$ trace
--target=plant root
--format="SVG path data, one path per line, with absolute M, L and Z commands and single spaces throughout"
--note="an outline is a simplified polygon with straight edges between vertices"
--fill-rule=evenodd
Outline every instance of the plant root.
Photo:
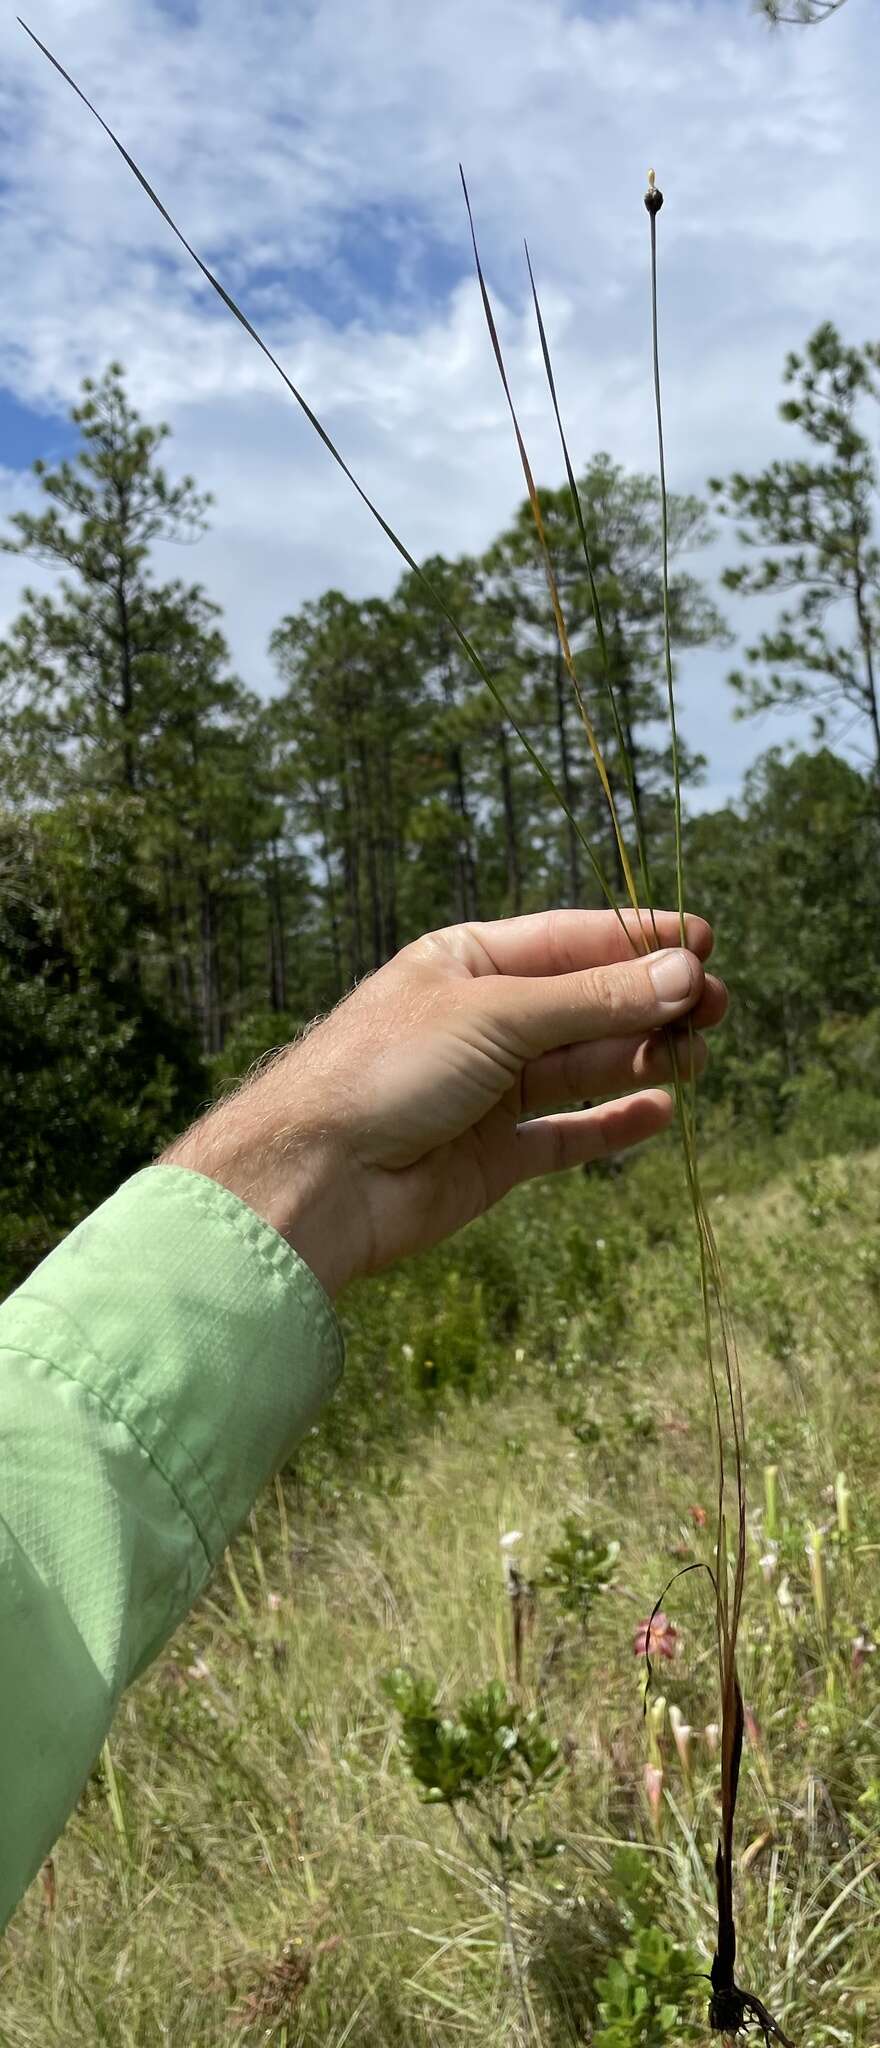
M 795 2048 L 793 2044 L 757 1996 L 732 1983 L 726 1987 L 714 1988 L 709 2011 L 709 2025 L 712 2030 L 732 2040 L 753 2028 L 760 2032 L 766 2048 L 770 2048 L 773 2042 L 781 2044 L 781 2048 Z

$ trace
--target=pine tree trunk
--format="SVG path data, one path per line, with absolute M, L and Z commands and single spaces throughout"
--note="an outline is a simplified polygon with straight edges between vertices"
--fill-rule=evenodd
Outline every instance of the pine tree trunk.
M 236 896 L 235 932 L 236 1005 L 235 1014 L 236 1022 L 240 1021 L 245 1009 L 245 985 L 244 894 L 240 888 Z
M 383 747 L 382 768 L 383 791 L 382 870 L 383 923 L 385 957 L 391 958 L 397 951 L 399 944 L 398 930 L 397 875 L 400 849 L 394 786 L 392 751 L 386 737 Z
M 270 1007 L 276 1012 L 284 1012 L 287 1008 L 287 971 L 283 889 L 277 841 L 271 842 L 270 866 L 267 872 L 270 972 Z
M 198 877 L 200 953 L 201 1032 L 203 1051 L 207 1056 L 220 1050 L 222 1042 L 217 967 L 216 898 L 203 869 Z
M 643 797 L 638 768 L 638 746 L 632 716 L 632 693 L 620 623 L 616 616 L 612 622 L 613 674 L 613 685 L 620 723 L 630 765 L 630 777 L 625 779 L 630 794 L 636 832 L 644 836 Z M 621 893 L 626 892 L 626 880 L 616 841 L 616 835 L 612 835 L 614 843 L 614 864 Z M 619 797 L 614 778 L 610 774 L 619 816 Z
M 873 633 L 865 591 L 860 552 L 857 545 L 854 595 L 865 671 L 864 693 L 865 703 L 872 734 L 874 755 L 873 774 L 877 795 L 880 800 L 880 714 L 874 657 Z
M 366 857 L 366 873 L 370 914 L 372 965 L 377 969 L 386 959 L 382 898 L 380 883 L 376 809 L 369 761 L 363 735 L 360 733 L 358 743 L 359 803 Z
M 116 579 L 115 596 L 119 635 L 120 677 L 120 706 L 122 721 L 122 761 L 124 786 L 131 793 L 136 787 L 135 759 L 132 730 L 134 699 L 133 649 L 124 564 L 120 557 Z M 120 547 L 124 546 L 129 523 L 127 496 L 123 488 L 118 488 Z
M 628 678 L 624 678 L 618 687 L 616 693 L 622 728 L 631 770 L 631 798 L 637 834 L 641 836 L 642 844 L 646 843 L 643 795 L 638 766 L 639 755 L 637 739 L 631 715 L 631 695 Z
M 336 994 L 340 997 L 344 992 L 344 985 L 338 911 L 327 826 L 326 807 L 323 789 L 319 785 L 314 789 L 321 844 L 321 854 L 325 875 L 325 897 L 329 920 L 331 949 L 335 980 Z
M 460 741 L 452 739 L 449 746 L 448 757 L 450 773 L 450 803 L 460 822 L 455 844 L 455 870 L 456 904 L 459 920 L 463 922 L 479 916 L 477 871 L 473 851 L 474 835 L 467 797 L 463 748 Z M 443 669 L 441 683 L 447 711 L 452 712 L 456 708 L 453 676 L 448 666 Z
M 576 800 L 571 777 L 567 714 L 568 697 L 561 649 L 557 647 L 554 684 L 556 723 L 558 740 L 562 790 L 570 812 L 574 817 Z M 568 851 L 569 887 L 573 906 L 578 906 L 581 896 L 580 851 L 578 838 L 572 819 L 568 817 L 566 824 Z
M 353 982 L 361 976 L 364 964 L 360 896 L 360 869 L 359 848 L 350 790 L 348 762 L 343 758 L 340 767 L 340 808 L 343 848 L 343 884 L 348 927 L 349 949 L 348 981 Z
M 506 729 L 498 728 L 498 740 L 505 840 L 507 895 L 513 913 L 518 914 L 522 907 L 522 874 L 509 745 Z
M 181 997 L 181 982 L 179 966 L 175 951 L 175 909 L 170 861 L 164 860 L 162 864 L 164 940 L 167 951 L 166 978 L 169 1006 L 173 1014 L 178 1013 Z
M 460 835 L 458 841 L 458 887 L 463 908 L 463 921 L 479 917 L 479 882 L 477 878 L 477 863 L 473 857 L 473 826 L 465 782 L 465 755 L 459 744 L 452 747 L 452 773 L 454 777 L 454 804 L 460 818 Z
M 179 851 L 172 856 L 172 921 L 177 951 L 177 969 L 183 1006 L 190 1025 L 196 1028 L 200 1021 L 190 940 L 190 926 L 186 898 L 186 888 Z

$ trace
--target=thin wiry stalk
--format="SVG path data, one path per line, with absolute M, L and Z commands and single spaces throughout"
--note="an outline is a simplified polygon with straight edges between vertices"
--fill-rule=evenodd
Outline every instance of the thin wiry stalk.
M 544 563 L 560 645 L 574 688 L 578 707 L 584 719 L 621 854 L 625 873 L 631 878 L 631 869 L 623 842 L 613 796 L 603 757 L 589 722 L 571 657 L 568 637 L 545 532 L 539 500 L 512 397 L 497 330 L 481 264 L 469 196 L 462 171 L 462 180 L 481 295 L 490 338 L 515 432 Z M 711 1244 L 711 1230 L 700 1195 L 697 1170 L 695 1138 L 688 1115 L 685 1093 L 678 1067 L 676 1046 L 668 1030 L 664 1035 L 670 1053 L 672 1081 L 682 1139 L 685 1170 L 698 1233 L 705 1342 L 715 1407 L 720 1466 L 718 1497 L 719 1548 L 716 1569 L 720 1583 L 724 1501 L 723 1466 L 723 1436 L 718 1394 L 712 1358 L 712 1333 L 706 1244 Z M 546 370 L 565 456 L 570 487 L 573 491 L 591 583 L 594 614 L 605 655 L 606 680 L 609 694 L 616 708 L 600 605 L 594 579 L 582 510 L 558 407 L 550 357 L 540 309 L 535 300 Z M 639 923 L 639 933 L 645 950 L 650 950 L 650 938 Z M 686 934 L 683 901 L 679 903 L 680 928 Z M 634 824 L 638 832 L 638 812 L 633 804 Z M 691 1024 L 691 1076 L 694 1080 Z M 727 1601 L 726 1570 L 722 1600 Z M 676 750 L 674 767 L 678 779 L 678 755 Z M 656 933 L 653 908 L 649 913 Z M 630 759 L 624 745 L 624 758 Z
M 661 556 L 664 662 L 673 771 L 674 803 L 674 832 L 677 902 L 682 943 L 685 935 L 684 885 L 680 756 L 672 659 L 669 582 L 669 526 L 659 359 L 656 222 L 659 205 L 654 176 L 653 171 L 649 175 L 649 192 L 646 199 L 650 221 L 652 350 L 661 509 Z M 693 1028 L 689 1019 L 688 1030 L 690 1079 L 689 1101 L 682 1095 L 681 1109 L 689 1108 L 691 1156 L 696 1164 L 697 1127 L 696 1090 L 693 1053 Z
M 700 1193 L 694 1127 L 678 1065 L 676 1044 L 668 1030 L 664 1035 L 670 1055 L 672 1082 L 681 1137 L 686 1177 L 698 1235 L 704 1342 L 714 1405 L 719 1462 L 716 1573 L 721 1592 L 723 1631 L 726 1640 L 728 1623 L 728 1595 L 726 1561 L 721 1565 L 726 1549 L 724 1506 L 724 1451 L 720 1404 L 714 1364 L 709 1274 L 712 1270 L 723 1333 L 727 1325 L 722 1303 L 723 1281 L 710 1225 Z M 482 270 L 467 187 L 462 177 L 481 295 L 494 354 L 513 423 L 546 572 L 559 641 L 587 730 L 629 883 L 632 889 L 632 871 L 623 843 L 613 795 L 601 751 L 589 723 L 570 653 L 569 641 L 546 537 L 538 496 L 513 401 L 484 275 Z M 556 398 L 555 386 L 540 310 L 537 306 L 545 363 L 572 487 L 573 473 Z M 594 611 L 603 646 L 607 644 L 576 484 L 574 491 L 593 593 Z M 691 1082 L 695 1093 L 692 1026 L 689 1020 Z M 639 933 L 645 951 L 651 950 L 649 936 L 639 922 Z M 610 666 L 606 653 L 606 675 L 609 694 L 614 702 Z M 680 927 L 686 937 L 683 899 L 679 902 Z M 731 1382 L 730 1359 L 725 1335 L 725 1356 L 729 1386 Z M 735 1429 L 737 1470 L 740 1474 L 740 1451 Z M 721 1655 L 721 1688 L 725 1690 L 724 1659 Z M 638 812 L 633 804 L 634 826 L 639 829 Z M 678 780 L 679 766 L 677 749 L 674 768 Z M 650 913 L 655 935 L 656 926 L 652 907 Z
M 740 1380 L 725 1301 L 723 1277 L 710 1223 L 700 1189 L 695 1134 L 677 1062 L 675 1048 L 667 1034 L 672 1060 L 673 1083 L 687 1183 L 698 1237 L 703 1333 L 714 1409 L 718 1463 L 718 1501 L 716 1563 L 719 1623 L 719 1667 L 722 1695 L 726 1698 L 735 1679 L 733 1652 L 742 1589 L 741 1576 L 744 1565 L 744 1505 L 741 1468 L 741 1434 L 733 1390 Z M 462 177 L 481 295 L 492 346 L 513 424 L 546 571 L 557 632 L 582 715 L 585 709 L 570 654 L 569 641 L 550 556 L 539 501 L 515 408 L 480 258 L 468 192 Z M 726 1554 L 724 1443 L 720 1399 L 714 1361 L 713 1302 L 718 1314 L 733 1423 L 739 1502 L 740 1540 L 734 1584 L 732 1635 Z M 613 796 L 598 741 L 593 741 L 593 752 L 619 844 L 621 837 Z M 669 695 L 674 720 L 668 585 L 668 575 L 664 577 L 664 635 L 668 652 Z M 548 348 L 544 337 L 544 355 L 556 416 L 562 433 Z M 680 928 L 685 935 L 682 861 L 678 860 Z M 680 838 L 680 762 L 676 738 L 674 762 Z M 661 494 L 668 528 L 664 466 Z M 594 604 L 604 639 L 597 591 Z M 651 950 L 646 932 L 639 927 L 646 950 Z M 624 853 L 625 871 L 631 875 L 631 867 Z
M 704 1342 L 714 1413 L 718 1468 L 718 1501 L 715 1574 L 720 1689 L 722 1702 L 722 1826 L 716 1865 L 719 1914 L 718 1946 L 713 1979 L 713 2020 L 725 2021 L 744 1996 L 733 1981 L 736 1943 L 733 1909 L 733 1832 L 743 1738 L 744 1712 L 736 1665 L 736 1648 L 745 1570 L 745 1498 L 742 1461 L 743 1423 L 741 1378 L 719 1256 L 700 1188 L 694 1117 L 673 1057 L 673 1079 L 687 1182 L 697 1231 Z M 513 425 L 544 564 L 559 641 L 608 804 L 628 887 L 633 885 L 610 781 L 579 685 L 534 480 L 513 400 L 480 259 L 468 191 L 462 175 L 478 279 L 490 338 Z M 656 311 L 656 238 L 652 232 L 652 291 L 655 388 L 661 465 L 664 651 L 673 752 L 677 893 L 681 937 L 686 941 L 681 822 L 681 781 L 672 667 L 668 565 L 668 500 L 663 449 Z M 724 1437 L 714 1346 L 713 1310 L 718 1323 L 734 1447 L 737 1500 L 737 1540 L 732 1594 L 728 1580 Z M 545 363 L 558 424 L 562 431 L 543 323 L 537 307 Z M 655 191 L 652 177 L 647 203 L 653 226 L 662 197 Z M 754 1999 L 746 2009 L 760 2022 L 768 2016 Z M 595 611 L 602 621 L 595 580 L 591 577 Z M 590 565 L 585 529 L 583 534 L 588 570 Z M 691 1084 L 694 1079 L 691 1026 Z M 574 478 L 567 461 L 570 489 Z
M 457 1828 L 482 1873 L 486 1875 L 501 1899 L 505 1946 L 510 1974 L 519 2009 L 521 2039 L 526 2045 L 533 2040 L 542 2048 L 542 2040 L 528 1996 L 513 1916 L 509 1876 L 503 1860 L 498 1870 L 488 1863 L 480 1844 L 470 1832 L 456 1804 L 450 1808 Z M 500 1835 L 501 1827 L 497 1816 L 478 1807 L 492 1834 Z
M 620 722 L 600 603 L 593 569 L 582 506 L 561 417 L 548 342 L 527 244 L 526 255 L 543 358 L 561 443 L 568 481 L 588 574 L 591 602 L 606 686 L 618 742 L 625 765 L 640 864 L 656 945 L 658 941 L 648 858 L 635 793 L 633 767 Z M 678 1066 L 677 1046 L 670 1031 L 663 1032 L 670 1058 L 677 1114 L 682 1137 L 685 1169 L 699 1237 L 701 1288 L 704 1323 L 704 1344 L 709 1361 L 719 1461 L 718 1529 L 723 1529 L 723 1438 L 719 1400 L 712 1362 L 712 1336 L 704 1236 L 707 1219 L 700 1199 L 696 1147 L 694 1040 L 692 1019 L 687 1020 L 691 1093 L 690 1113 Z M 663 519 L 664 601 L 664 633 L 672 730 L 678 851 L 677 868 L 679 924 L 682 941 L 686 943 L 680 817 L 680 760 L 677 743 L 672 675 L 668 582 L 668 510 L 665 486 L 665 468 L 661 463 L 661 495 Z M 720 1549 L 716 1561 L 716 1575 L 720 1569 Z
M 785 2035 L 759 1999 L 738 1987 L 735 1976 L 737 1942 L 733 1895 L 733 1839 L 744 1731 L 744 1710 L 736 1657 L 746 1561 L 746 1497 L 743 1465 L 744 1421 L 742 1382 L 723 1271 L 701 1191 L 697 1150 L 692 1028 L 689 1024 L 691 1047 L 690 1114 L 680 1085 L 676 1088 L 684 1153 L 698 1234 L 706 1355 L 714 1409 L 718 1466 L 718 1520 L 716 1546 L 716 1612 L 721 1690 L 721 1832 L 716 1856 L 717 1944 L 711 1974 L 712 1997 L 709 2016 L 711 2027 L 731 2037 L 753 2024 L 768 2043 L 773 2038 L 790 2048 Z M 661 503 L 664 652 L 674 772 L 677 893 L 681 935 L 685 936 L 680 769 L 671 647 L 668 563 L 668 501 L 665 466 L 658 338 L 656 220 L 664 200 L 650 171 L 645 204 L 650 218 L 652 349 Z M 732 1595 L 728 1581 L 724 1446 L 714 1354 L 712 1320 L 713 1305 L 717 1315 L 734 1450 L 737 1509 L 737 1536 Z
M 645 904 L 650 913 L 655 944 L 659 946 L 654 909 L 654 900 L 648 856 L 635 788 L 634 766 L 624 737 L 613 679 L 613 675 L 580 494 L 561 416 L 548 340 L 527 241 L 524 246 L 543 361 L 561 445 L 572 506 L 576 521 L 587 573 L 591 607 L 605 686 L 631 807 Z
M 708 1215 L 701 1195 L 694 1123 L 678 1068 L 675 1046 L 667 1039 L 671 1050 L 673 1083 L 687 1184 L 698 1238 L 703 1335 L 714 1413 L 718 1471 L 716 1561 L 719 1674 L 722 1703 L 722 1823 L 725 1892 L 732 1895 L 732 1836 L 742 1736 L 743 1712 L 736 1669 L 735 1652 L 745 1565 L 745 1502 L 742 1471 L 742 1400 L 738 1361 L 725 1299 L 723 1275 Z M 575 671 L 537 492 L 514 405 L 480 258 L 468 192 L 462 177 L 481 296 L 492 346 L 514 428 L 544 562 L 559 641 L 591 745 L 620 849 L 625 874 L 631 876 L 607 771 L 586 712 Z M 738 1536 L 732 1603 L 728 1581 L 724 1435 L 714 1352 L 713 1309 L 717 1312 L 733 1431 L 738 1507 Z M 678 857 L 677 865 L 680 929 L 686 938 L 683 892 L 683 865 L 680 853 L 680 762 L 676 736 L 674 755 Z M 669 620 L 668 571 L 664 572 L 664 632 L 671 713 L 675 720 Z M 669 533 L 664 464 L 661 487 L 665 536 Z M 557 416 L 549 350 L 544 351 Z M 639 927 L 646 949 L 650 950 L 647 934 Z M 691 1036 L 691 1078 L 693 1083 L 693 1049 Z M 602 616 L 596 592 L 596 611 Z
M 560 648 L 609 811 L 627 892 L 632 907 L 638 916 L 639 900 L 606 763 L 580 687 L 533 474 L 515 408 L 479 254 L 471 205 L 463 170 L 460 164 L 460 173 L 469 223 L 479 286 L 489 334 L 512 422 L 540 547 Z M 640 920 L 637 929 L 644 936 Z
M 718 1312 L 724 1343 L 725 1319 L 721 1268 L 701 1194 L 697 1145 L 692 1026 L 689 1019 L 690 1098 L 679 1081 L 676 1094 L 686 1171 L 698 1236 L 704 1338 L 714 1411 L 718 1483 L 718 1507 L 716 1553 L 716 1599 L 721 1639 L 719 1646 L 722 1698 L 726 1688 L 724 1642 L 728 1632 L 728 1578 L 725 1533 L 725 1480 L 724 1439 L 714 1358 L 712 1323 L 712 1296 Z M 650 218 L 652 354 L 661 510 L 661 560 L 664 660 L 673 765 L 675 854 L 677 904 L 682 941 L 685 935 L 684 885 L 680 759 L 672 657 L 668 557 L 668 509 L 659 358 L 656 217 L 664 201 L 651 171 L 645 203 Z M 728 1364 L 727 1377 L 729 1389 L 732 1380 Z M 741 1490 L 738 1458 L 738 1482 Z
M 664 657 L 673 769 L 676 881 L 682 943 L 685 939 L 682 832 L 681 775 L 672 661 L 669 592 L 668 498 L 666 479 L 661 394 L 658 331 L 656 221 L 659 206 L 653 204 L 649 206 L 651 253 L 652 347 L 661 506 L 661 547 Z M 652 171 L 649 175 L 649 198 L 663 200 L 657 192 Z
M 622 926 L 627 929 L 615 897 L 592 846 L 551 771 L 529 739 L 498 684 L 446 600 L 373 501 L 302 394 L 234 298 L 192 246 L 132 156 L 71 75 L 22 18 L 18 23 L 95 119 L 196 266 L 281 379 L 325 447 L 390 542 L 452 628 L 468 660 L 487 687 L 541 777 L 573 829 L 588 860 L 604 898 Z
M 650 221 L 651 269 L 652 350 L 661 506 L 661 549 L 664 657 L 673 764 L 677 902 L 682 940 L 685 935 L 684 890 L 680 762 L 671 642 L 668 548 L 668 494 L 666 476 L 659 358 L 656 219 L 663 202 L 652 170 L 645 202 Z M 700 1243 L 701 1274 L 709 1328 L 711 1333 L 711 1313 L 707 1283 L 710 1278 L 720 1325 L 737 1461 L 737 1489 L 742 1518 L 744 1512 L 741 1449 L 743 1430 L 742 1389 L 731 1324 L 726 1302 L 723 1274 L 709 1219 L 702 1199 L 697 1152 L 692 1027 L 688 1026 L 691 1046 L 690 1115 L 686 1122 L 683 1089 L 679 1105 Z M 719 1462 L 721 1470 L 721 1497 L 719 1525 L 723 1519 L 723 1444 L 719 1424 Z M 727 1571 L 719 1575 L 719 1590 L 726 1609 Z M 710 1333 L 709 1359 L 715 1387 Z
M 510 1969 L 516 1991 L 520 2012 L 524 2043 L 535 2040 L 541 2048 L 541 2037 L 536 2028 L 527 1995 L 525 1982 L 520 1959 L 511 1903 L 509 1874 L 503 1865 L 498 1880 L 501 1896 L 505 1941 Z

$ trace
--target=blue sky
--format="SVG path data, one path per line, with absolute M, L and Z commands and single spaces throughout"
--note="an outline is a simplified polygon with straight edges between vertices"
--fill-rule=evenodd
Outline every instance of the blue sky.
M 555 482 L 559 466 L 530 317 L 521 241 L 527 233 L 539 276 L 572 443 L 580 460 L 603 446 L 630 467 L 653 468 L 654 434 L 648 379 L 644 176 L 652 160 L 664 187 L 662 304 L 669 472 L 673 487 L 701 490 L 708 474 L 760 463 L 792 442 L 776 417 L 782 356 L 830 313 L 854 341 L 880 332 L 874 145 L 880 18 L 876 0 L 853 0 L 822 30 L 771 35 L 740 0 L 437 0 L 419 9 L 409 0 L 210 0 L 28 0 L 34 25 L 122 134 L 193 239 L 243 299 L 414 553 L 481 548 L 521 497 L 519 473 L 474 286 L 456 163 L 464 158 L 518 399 L 539 474 Z M 223 604 L 236 667 L 258 689 L 273 687 L 266 640 L 279 615 L 331 584 L 359 595 L 392 587 L 398 564 L 257 354 L 185 263 L 117 156 L 8 15 L 0 24 L 0 518 L 34 499 L 29 462 L 70 450 L 66 414 L 83 375 L 119 356 L 138 409 L 173 426 L 169 462 L 194 473 L 216 496 L 212 530 L 186 565 Z M 704 802 L 732 794 L 749 759 L 789 725 L 733 725 L 724 674 L 733 656 L 710 649 L 682 664 L 683 724 L 711 761 Z M 14 613 L 23 567 L 0 556 L 0 633 Z M 723 603 L 732 626 L 753 633 L 755 616 L 733 598 Z M 700 566 L 715 576 L 731 549 L 719 540 Z

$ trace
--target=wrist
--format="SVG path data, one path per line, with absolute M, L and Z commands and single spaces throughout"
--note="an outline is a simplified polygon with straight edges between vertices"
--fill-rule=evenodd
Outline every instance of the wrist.
M 332 1300 L 366 1263 L 359 1255 L 358 1208 L 354 1187 L 357 1171 L 336 1137 L 312 1122 L 304 1105 L 294 1118 L 288 1063 L 296 1054 L 292 1047 L 251 1083 L 212 1110 L 164 1152 L 160 1162 L 194 1170 L 228 1188 L 273 1227 L 310 1268 Z

